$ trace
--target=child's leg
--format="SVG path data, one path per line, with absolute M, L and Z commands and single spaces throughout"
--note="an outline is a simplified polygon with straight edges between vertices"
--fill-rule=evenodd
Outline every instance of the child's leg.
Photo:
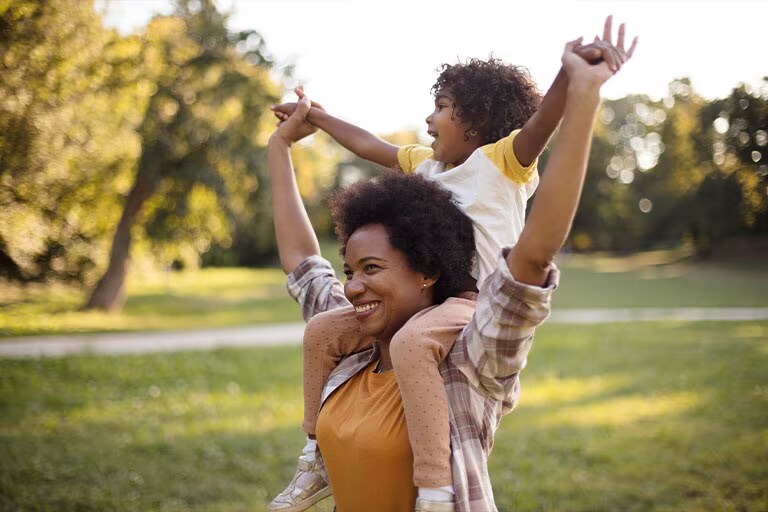
M 474 312 L 475 302 L 467 299 L 450 298 L 442 304 L 414 317 L 395 334 L 390 346 L 390 353 L 401 393 L 409 436 L 414 456 L 414 484 L 418 487 L 438 488 L 452 484 L 448 401 L 444 382 L 437 367 L 450 350 L 461 331 L 467 324 Z
M 320 405 L 322 390 L 328 377 L 343 356 L 359 351 L 370 345 L 371 339 L 362 337 L 352 306 L 318 314 L 309 321 L 305 330 L 303 342 L 304 350 L 303 358 L 304 414 L 303 429 L 310 437 L 298 461 L 296 472 L 285 490 L 273 499 L 266 509 L 271 512 L 291 512 L 305 510 L 331 494 L 323 466 L 315 457 L 316 443 L 314 439 L 316 423 Z
M 371 340 L 363 337 L 352 305 L 319 314 L 310 319 L 305 330 L 303 341 L 303 373 L 304 419 L 302 425 L 304 432 L 311 436 L 315 436 L 315 429 L 323 388 L 331 372 L 335 369 L 342 357 L 359 351 L 370 346 Z

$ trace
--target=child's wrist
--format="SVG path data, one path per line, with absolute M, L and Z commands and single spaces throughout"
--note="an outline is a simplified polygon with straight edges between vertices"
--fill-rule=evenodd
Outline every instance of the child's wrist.
M 307 122 L 318 127 L 317 123 L 322 121 L 322 116 L 326 113 L 322 109 L 315 107 L 311 107 L 306 116 L 305 119 Z

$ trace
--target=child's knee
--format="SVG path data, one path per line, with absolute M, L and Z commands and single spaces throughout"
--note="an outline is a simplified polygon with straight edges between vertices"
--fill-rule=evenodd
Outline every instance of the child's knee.
M 334 310 L 316 315 L 309 320 L 305 329 L 303 340 L 303 346 L 305 351 L 313 352 L 318 350 L 323 352 L 334 335 L 334 326 L 336 322 L 334 318 Z
M 407 324 L 397 332 L 392 339 L 390 345 L 390 356 L 395 367 L 418 361 L 433 361 L 438 365 L 445 356 L 444 351 L 441 346 L 429 338 L 426 331 L 418 325 L 411 325 Z

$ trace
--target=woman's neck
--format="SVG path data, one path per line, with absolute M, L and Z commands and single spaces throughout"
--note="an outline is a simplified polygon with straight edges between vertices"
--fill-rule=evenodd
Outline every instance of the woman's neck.
M 380 359 L 378 367 L 378 370 L 382 372 L 392 370 L 393 368 L 389 350 L 391 339 L 386 341 L 376 341 L 379 347 L 380 355 Z

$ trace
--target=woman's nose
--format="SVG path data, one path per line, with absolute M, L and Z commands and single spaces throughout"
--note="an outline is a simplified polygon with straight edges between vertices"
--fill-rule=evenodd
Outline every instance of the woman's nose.
M 353 275 L 345 284 L 345 294 L 347 298 L 351 299 L 362 294 L 365 290 L 365 285 L 361 279 Z

